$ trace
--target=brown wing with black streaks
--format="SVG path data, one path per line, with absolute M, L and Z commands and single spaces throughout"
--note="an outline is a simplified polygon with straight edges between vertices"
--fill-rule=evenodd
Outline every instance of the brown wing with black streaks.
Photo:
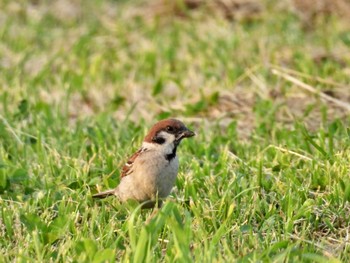
M 128 175 L 133 172 L 133 166 L 134 162 L 136 159 L 138 157 L 144 152 L 148 149 L 145 148 L 140 148 L 139 150 L 132 155 L 124 165 L 122 168 L 120 177 L 122 178 Z

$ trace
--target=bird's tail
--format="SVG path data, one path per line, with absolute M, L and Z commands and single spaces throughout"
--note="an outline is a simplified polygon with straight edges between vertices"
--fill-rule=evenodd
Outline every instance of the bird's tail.
M 99 199 L 105 198 L 107 197 L 115 194 L 115 189 L 110 189 L 112 190 L 109 190 L 102 192 L 96 194 L 91 197 L 95 198 L 101 198 Z

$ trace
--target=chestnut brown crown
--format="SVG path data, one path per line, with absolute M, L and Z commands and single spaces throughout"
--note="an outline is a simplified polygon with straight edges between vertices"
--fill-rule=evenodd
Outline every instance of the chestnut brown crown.
M 175 140 L 179 142 L 184 138 L 186 138 L 191 137 L 195 135 L 195 133 L 187 128 L 182 122 L 176 119 L 166 119 L 160 121 L 153 126 L 150 131 L 145 138 L 144 141 L 147 142 L 151 143 L 156 141 L 157 136 L 163 131 L 167 133 L 172 134 L 175 136 Z

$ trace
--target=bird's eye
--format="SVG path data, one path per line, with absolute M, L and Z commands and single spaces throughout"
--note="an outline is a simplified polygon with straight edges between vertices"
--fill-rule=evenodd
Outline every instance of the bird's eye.
M 167 126 L 166 129 L 168 132 L 173 132 L 174 130 L 175 129 L 171 126 Z

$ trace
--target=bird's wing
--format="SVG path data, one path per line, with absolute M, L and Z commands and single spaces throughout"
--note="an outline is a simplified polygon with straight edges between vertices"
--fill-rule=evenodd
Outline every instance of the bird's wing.
M 139 150 L 132 155 L 124 165 L 122 168 L 121 173 L 121 178 L 126 176 L 133 172 L 133 165 L 136 159 L 142 154 L 147 151 L 147 148 L 140 148 Z

